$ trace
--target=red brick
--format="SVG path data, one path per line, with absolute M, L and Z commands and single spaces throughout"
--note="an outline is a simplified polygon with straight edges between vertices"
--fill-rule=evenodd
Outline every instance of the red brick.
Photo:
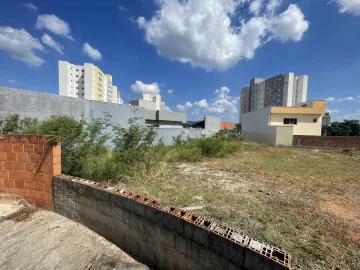
M 36 195 L 36 199 L 43 200 L 43 201 L 47 201 L 48 199 L 48 193 L 44 191 L 38 191 Z
M 7 160 L 10 161 L 16 161 L 17 159 L 17 153 L 8 152 L 6 155 L 7 155 Z
M 29 161 L 32 162 L 40 162 L 40 156 L 39 154 L 31 153 L 29 156 Z
M 35 199 L 36 197 L 36 195 L 37 191 L 35 190 L 29 190 L 29 197 Z
M 10 135 L 8 138 L 8 142 L 13 143 L 18 143 L 19 139 L 19 137 L 15 135 Z
M 4 182 L 5 178 L 0 178 L 0 187 L 3 187 L 4 186 Z
M 9 188 L 14 188 L 15 186 L 15 181 L 12 179 L 5 179 L 4 182 L 4 187 Z
M 29 197 L 25 199 L 32 205 L 35 205 L 36 201 L 37 200 L 33 197 Z
M 39 181 L 45 183 L 47 182 L 48 176 L 48 175 L 43 173 L 39 173 Z
M 0 161 L 6 161 L 7 160 L 6 153 L 4 152 L 0 152 Z
M 47 138 L 43 136 L 41 136 L 39 142 L 41 144 L 46 145 L 48 142 Z
M 35 145 L 34 148 L 34 152 L 40 154 L 42 154 L 44 151 L 44 146 L 42 145 Z
M 52 154 L 54 156 L 61 156 L 61 145 L 59 144 L 57 145 L 52 147 L 51 155 Z
M 25 170 L 30 172 L 34 171 L 35 167 L 35 163 L 27 162 L 25 164 Z
M 20 136 L 19 141 L 21 143 L 29 143 L 29 139 L 28 136 L 24 135 L 25 136 Z
M 0 161 L 0 170 L 3 170 L 4 168 L 4 162 L 2 161 Z
M 7 142 L 7 135 L 3 134 L 0 134 L 0 142 Z
M 3 152 L 3 144 L 4 143 L 0 142 L 0 152 Z
M 18 194 L 19 192 L 18 188 L 8 188 L 7 191 L 8 194 Z
M 24 171 L 18 171 L 18 173 L 19 179 L 24 180 L 30 180 L 30 172 Z
M 25 189 L 19 189 L 18 193 L 19 191 L 19 195 L 20 193 L 23 197 L 27 198 L 25 197 L 29 197 L 29 190 Z
M 18 176 L 19 171 L 9 171 L 9 178 L 14 179 L 20 179 L 19 174 Z
M 36 199 L 35 203 L 36 207 L 41 208 L 45 208 L 45 201 Z
M 52 193 L 52 185 L 50 184 L 45 184 L 45 191 L 49 193 Z
M 24 152 L 33 153 L 34 151 L 34 145 L 30 144 L 25 144 L 24 147 Z
M 30 135 L 29 138 L 29 142 L 32 144 L 38 144 L 39 142 L 39 136 L 35 135 Z
M 13 169 L 15 170 L 19 170 L 24 171 L 25 169 L 25 163 L 23 162 L 14 162 L 13 165 Z M 10 163 L 9 161 L 8 163 Z
M 34 190 L 35 188 L 35 181 L 25 181 L 24 186 L 25 189 Z
M 13 144 L 12 149 L 13 147 L 13 152 L 19 152 L 17 153 L 22 152 L 24 151 L 24 145 L 22 144 Z
M 0 186 L 0 193 L 7 193 L 8 188 L 4 187 L 5 186 Z
M 45 184 L 40 182 L 35 182 L 35 190 L 40 191 L 44 191 L 45 189 Z
M 54 175 L 62 174 L 61 173 L 61 164 L 57 164 L 52 166 L 52 172 L 50 172 Z
M 0 173 L 0 178 L 8 178 L 9 176 L 9 171 L 5 170 L 1 170 Z
M 18 161 L 28 161 L 28 156 L 29 154 L 25 152 L 24 153 L 20 153 L 16 154 L 18 155 Z
M 24 189 L 24 180 L 15 180 L 15 187 L 20 189 Z
M 9 143 L 5 143 L 7 144 L 3 144 L 3 152 L 12 152 L 13 146 L 13 144 Z
M 14 163 L 16 162 L 3 162 L 3 168 L 6 170 L 13 170 L 14 168 Z

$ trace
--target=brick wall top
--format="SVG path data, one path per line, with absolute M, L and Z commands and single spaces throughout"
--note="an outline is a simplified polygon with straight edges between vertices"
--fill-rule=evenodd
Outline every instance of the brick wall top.
M 58 140 L 58 145 L 60 142 L 60 137 L 43 136 L 37 135 L 29 135 L 9 134 L 0 134 L 0 143 L 21 143 L 40 144 L 46 144 L 50 143 L 51 140 L 48 138 L 56 138 L 57 142 Z
M 70 176 L 59 175 L 54 177 L 54 193 L 55 211 L 77 221 L 90 228 L 117 244 L 127 252 L 128 248 L 134 255 L 143 257 L 145 253 L 156 253 L 156 258 L 162 257 L 162 247 L 166 246 L 165 250 L 171 250 L 170 260 L 178 257 L 173 254 L 178 252 L 183 253 L 194 261 L 198 262 L 197 269 L 209 267 L 202 267 L 203 263 L 215 254 L 218 261 L 225 259 L 236 265 L 236 269 L 291 269 L 291 259 L 289 254 L 282 250 L 254 239 L 238 231 L 179 208 L 170 206 L 162 202 L 156 200 L 99 183 Z M 146 237 L 152 237 L 141 243 L 152 243 L 148 248 L 153 251 L 138 249 L 128 245 Z M 176 267 L 158 267 L 162 269 L 196 269 L 185 266 L 185 262 L 181 259 L 181 264 Z M 122 234 L 124 230 L 131 239 L 122 241 Z M 232 269 L 224 266 L 220 268 L 213 264 L 211 269 Z M 212 254 L 210 257 L 204 254 Z M 192 254 L 187 254 L 190 250 Z

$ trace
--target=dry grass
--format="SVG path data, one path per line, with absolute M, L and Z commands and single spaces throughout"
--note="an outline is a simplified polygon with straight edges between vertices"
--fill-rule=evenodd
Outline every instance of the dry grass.
M 226 158 L 209 159 L 197 164 L 179 164 L 172 166 L 157 178 L 144 182 L 133 183 L 125 188 L 181 207 L 194 206 L 204 206 L 198 213 L 233 227 L 248 234 L 253 237 L 284 249 L 292 255 L 294 269 L 360 269 L 360 158 L 348 155 L 338 151 L 303 149 L 277 148 L 254 144 L 244 143 L 240 151 Z

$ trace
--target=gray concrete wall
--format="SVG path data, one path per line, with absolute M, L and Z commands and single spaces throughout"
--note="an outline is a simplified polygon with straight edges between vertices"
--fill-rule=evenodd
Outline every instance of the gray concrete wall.
M 195 215 L 175 207 L 168 206 L 163 203 L 135 194 L 118 190 L 112 187 L 108 187 L 91 181 L 61 175 L 53 178 L 55 211 L 88 227 L 117 245 L 139 261 L 155 269 L 220 269 L 277 270 L 290 268 L 290 255 L 282 251 L 260 242 L 232 229 Z
M 154 118 L 155 111 L 150 111 L 138 106 L 101 102 L 75 98 L 37 92 L 0 87 L 0 116 L 4 116 L 10 113 L 17 113 L 22 117 L 31 117 L 43 120 L 53 115 L 71 115 L 78 119 L 84 117 L 85 120 L 90 121 L 95 118 L 102 118 L 107 112 L 111 117 L 112 123 L 127 128 L 129 119 L 133 117 L 137 117 L 140 124 L 144 124 L 147 117 Z M 182 131 L 184 131 L 185 137 L 198 138 L 202 135 L 207 135 L 220 130 L 220 118 L 216 117 L 207 116 L 205 122 L 205 130 L 178 129 L 180 127 L 155 129 L 158 135 L 158 139 L 163 138 L 166 145 L 172 145 L 172 136 L 176 136 Z M 186 114 L 167 112 L 159 112 L 161 119 L 175 118 L 180 122 L 186 122 Z M 111 127 L 107 131 L 111 133 Z
M 203 135 L 207 136 L 211 134 L 214 133 L 210 131 L 205 129 L 199 129 L 179 128 L 171 128 L 159 127 L 161 128 L 156 128 L 154 129 L 157 134 L 157 141 L 158 141 L 162 138 L 165 145 L 172 145 L 173 143 L 173 137 L 177 137 L 178 135 L 182 135 L 185 140 L 188 136 L 195 139 L 199 138 Z

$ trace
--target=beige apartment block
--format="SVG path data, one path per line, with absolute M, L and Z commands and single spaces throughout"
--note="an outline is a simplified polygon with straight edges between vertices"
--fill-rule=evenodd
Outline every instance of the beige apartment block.
M 326 112 L 326 106 L 327 102 L 324 100 L 316 100 L 312 101 L 299 103 L 294 107 L 270 107 L 246 113 L 242 115 L 242 131 L 244 132 L 246 140 L 273 145 L 292 145 L 293 135 L 304 135 L 321 136 L 322 121 L 322 117 Z

